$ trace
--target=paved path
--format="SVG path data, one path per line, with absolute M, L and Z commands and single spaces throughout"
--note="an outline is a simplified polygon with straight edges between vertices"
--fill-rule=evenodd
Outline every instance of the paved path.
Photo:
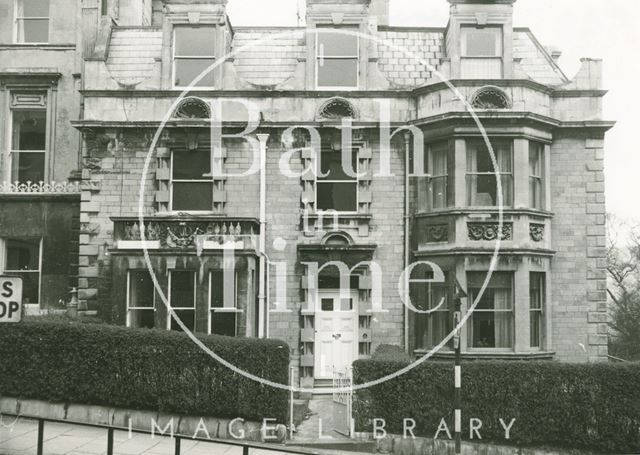
M 106 455 L 107 431 L 103 429 L 66 424 L 50 423 L 46 422 L 44 436 L 44 455 Z M 32 420 L 20 419 L 16 422 L 13 417 L 3 417 L 0 421 L 0 455 L 36 455 L 37 443 L 37 422 Z M 168 437 L 157 436 L 152 439 L 150 435 L 133 433 L 130 440 L 127 431 L 114 431 L 114 454 L 121 455 L 174 455 L 174 441 Z M 181 443 L 181 453 L 185 455 L 242 455 L 242 448 L 213 443 L 199 442 L 183 439 Z M 282 453 L 278 451 L 251 449 L 251 455 L 278 455 Z
M 332 395 L 320 396 L 310 400 L 308 406 L 312 414 L 308 419 L 303 421 L 297 428 L 297 432 L 294 433 L 293 444 L 297 441 L 303 441 L 336 440 L 348 440 L 350 439 L 334 431 L 334 418 Z

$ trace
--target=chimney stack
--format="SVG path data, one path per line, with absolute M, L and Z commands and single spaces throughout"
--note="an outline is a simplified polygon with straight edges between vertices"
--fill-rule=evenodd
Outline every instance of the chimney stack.
M 390 0 L 371 0 L 370 7 L 370 15 L 378 18 L 378 25 L 389 26 L 390 6 Z

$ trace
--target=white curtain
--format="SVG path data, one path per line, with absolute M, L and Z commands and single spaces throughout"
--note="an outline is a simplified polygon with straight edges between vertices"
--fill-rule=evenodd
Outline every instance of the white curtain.
M 503 205 L 508 206 L 512 205 L 512 168 L 513 170 L 512 161 L 512 156 L 510 144 L 503 143 L 494 146 L 495 153 L 501 180 Z M 496 205 L 498 205 L 498 201 L 496 197 Z
M 500 348 L 509 348 L 512 344 L 512 315 L 511 311 L 500 311 L 503 310 L 511 310 L 511 289 L 494 289 L 494 309 L 496 310 L 494 314 L 495 330 L 495 347 Z
M 477 173 L 477 149 L 472 145 L 468 144 L 467 155 L 467 204 L 470 206 L 476 206 L 477 180 L 477 176 L 469 173 Z

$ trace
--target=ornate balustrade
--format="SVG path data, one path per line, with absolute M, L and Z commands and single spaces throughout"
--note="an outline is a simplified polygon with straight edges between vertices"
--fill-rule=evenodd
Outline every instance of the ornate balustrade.
M 122 250 L 142 249 L 155 250 L 195 250 L 199 255 L 205 250 L 233 249 L 238 250 L 255 250 L 257 246 L 259 227 L 258 221 L 251 218 L 223 218 L 219 217 L 203 218 L 170 218 L 146 217 L 141 225 L 139 218 L 132 217 L 122 218 L 111 218 L 114 223 L 114 239 L 116 248 Z M 142 229 L 144 229 L 144 242 L 142 238 Z
M 501 248 L 505 250 L 525 250 L 533 252 L 550 253 L 552 249 L 552 244 L 550 236 L 552 219 L 551 213 L 520 209 L 504 209 L 502 224 L 500 224 L 497 210 L 453 209 L 432 213 L 428 213 L 416 215 L 413 234 L 414 244 L 417 252 L 434 253 L 438 254 L 452 250 L 491 250 L 495 247 L 495 243 L 498 239 L 502 242 Z
M 79 182 L 53 182 L 46 183 L 42 181 L 38 182 L 33 182 L 29 181 L 25 182 L 11 182 L 5 181 L 0 183 L 0 194 L 79 194 L 81 190 Z

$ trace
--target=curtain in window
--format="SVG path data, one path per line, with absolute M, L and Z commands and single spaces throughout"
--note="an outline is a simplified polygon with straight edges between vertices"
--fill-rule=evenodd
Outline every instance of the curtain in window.
M 495 347 L 500 348 L 508 348 L 512 346 L 511 311 L 499 311 L 502 310 L 511 310 L 511 293 L 510 289 L 495 289 L 494 293 L 495 323 Z
M 467 173 L 468 171 L 467 180 L 467 205 L 472 206 L 478 205 L 477 198 L 478 176 L 474 174 L 477 170 L 477 149 L 471 145 L 467 148 Z
M 433 149 L 431 154 L 432 166 L 431 173 L 432 177 L 431 184 L 431 188 L 432 208 L 437 209 L 447 207 L 447 149 L 437 148 L 439 149 Z
M 510 144 L 501 143 L 494 146 L 494 151 L 495 153 L 501 180 L 503 205 L 506 206 L 512 204 L 512 156 Z M 495 205 L 498 205 L 498 200 L 496 196 Z M 503 175 L 505 173 L 508 175 Z
M 23 19 L 18 19 L 16 25 L 17 30 L 16 31 L 16 42 L 23 43 L 25 40 Z M 15 18 L 24 18 L 24 9 L 23 0 L 17 0 L 16 3 L 16 9 Z

